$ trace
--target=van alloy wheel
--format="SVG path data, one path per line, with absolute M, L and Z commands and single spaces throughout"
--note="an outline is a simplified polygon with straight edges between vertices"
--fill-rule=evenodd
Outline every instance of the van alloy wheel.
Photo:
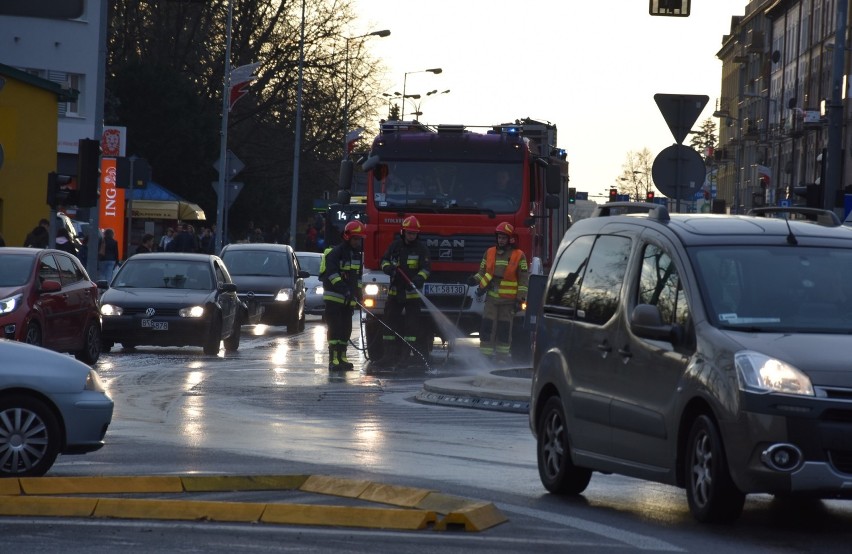
M 571 457 L 565 418 L 561 400 L 558 396 L 551 396 L 545 403 L 538 421 L 537 430 L 537 456 L 540 479 L 547 490 L 556 494 L 563 494 L 574 495 L 582 493 L 586 489 L 591 478 L 591 470 L 575 466 Z
M 694 421 L 688 438 L 686 455 L 684 456 L 687 497 L 690 509 L 696 519 L 703 522 L 717 522 L 734 521 L 741 515 L 746 495 L 739 491 L 731 478 L 720 433 L 714 421 L 708 415 L 701 415 Z

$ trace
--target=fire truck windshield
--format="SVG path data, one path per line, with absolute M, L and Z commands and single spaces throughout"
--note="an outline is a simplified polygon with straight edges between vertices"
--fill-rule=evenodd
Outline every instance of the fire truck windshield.
M 374 204 L 380 210 L 419 207 L 437 210 L 469 209 L 486 210 L 496 213 L 516 213 L 520 207 L 523 199 L 522 176 L 522 163 L 470 162 L 447 161 L 449 162 L 430 161 L 389 161 L 381 165 L 382 171 L 374 172 L 372 182 Z

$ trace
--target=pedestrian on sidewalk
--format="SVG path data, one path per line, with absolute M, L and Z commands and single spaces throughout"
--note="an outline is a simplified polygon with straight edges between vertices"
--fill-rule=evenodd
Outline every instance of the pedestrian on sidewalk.
M 515 313 L 524 307 L 526 300 L 529 272 L 525 253 L 515 246 L 514 226 L 507 222 L 501 222 L 495 229 L 496 245 L 489 248 L 482 259 L 479 271 L 468 279 L 468 285 L 477 287 L 476 292 L 477 297 L 485 296 L 485 303 L 480 333 L 480 352 L 486 356 L 495 358 L 497 362 L 509 362 L 511 349 L 512 326 Z

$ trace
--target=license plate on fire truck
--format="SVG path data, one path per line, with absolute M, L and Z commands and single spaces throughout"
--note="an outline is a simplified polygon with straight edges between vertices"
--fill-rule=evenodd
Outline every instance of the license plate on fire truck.
M 424 291 L 427 296 L 450 295 L 464 295 L 466 292 L 466 285 L 460 284 L 430 284 L 428 283 L 424 285 Z

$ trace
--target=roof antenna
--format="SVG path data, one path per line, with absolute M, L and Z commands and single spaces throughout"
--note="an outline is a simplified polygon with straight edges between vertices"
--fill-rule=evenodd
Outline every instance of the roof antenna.
M 784 219 L 788 228 L 788 234 L 786 238 L 787 244 L 795 246 L 798 242 L 792 231 L 789 221 L 788 217 L 784 217 Z

